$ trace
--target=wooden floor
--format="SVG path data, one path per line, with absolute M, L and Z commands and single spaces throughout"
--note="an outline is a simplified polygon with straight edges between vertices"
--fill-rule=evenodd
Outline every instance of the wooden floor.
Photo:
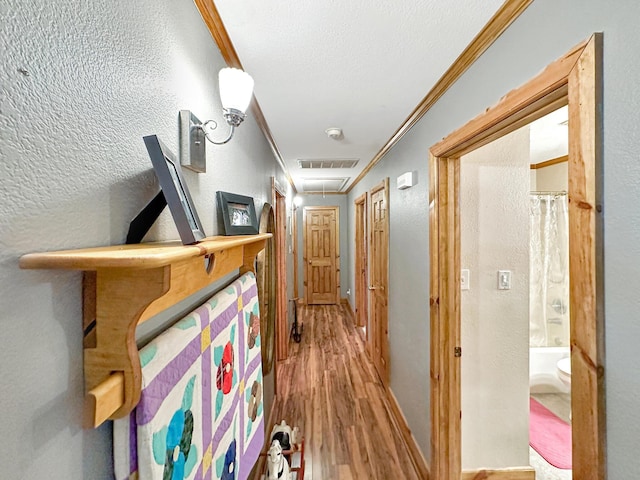
M 290 426 L 299 426 L 305 438 L 306 480 L 361 479 L 418 479 L 399 430 L 394 421 L 381 383 L 365 351 L 365 344 L 355 328 L 349 311 L 343 306 L 300 306 L 298 317 L 305 325 L 300 345 L 292 341 L 289 345 L 289 358 L 278 366 L 278 395 L 274 405 L 273 420 L 278 423 L 284 418 Z

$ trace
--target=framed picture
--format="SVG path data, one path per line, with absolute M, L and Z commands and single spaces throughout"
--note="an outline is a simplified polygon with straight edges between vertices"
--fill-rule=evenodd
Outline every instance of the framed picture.
M 187 186 L 182 175 L 182 170 L 173 153 L 160 141 L 156 135 L 150 135 L 143 138 L 161 188 L 177 228 L 183 244 L 193 244 L 205 238 L 205 235 Z
M 217 196 L 218 210 L 223 220 L 225 235 L 233 235 L 258 234 L 258 224 L 253 197 L 239 195 L 227 192 L 217 191 Z

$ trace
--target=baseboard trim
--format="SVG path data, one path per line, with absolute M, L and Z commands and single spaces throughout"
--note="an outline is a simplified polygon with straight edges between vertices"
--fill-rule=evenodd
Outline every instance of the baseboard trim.
M 341 298 L 341 304 L 345 305 L 345 306 L 349 312 L 353 320 L 354 319 L 355 321 L 355 316 L 350 303 L 348 299 L 346 298 Z
M 421 479 L 426 480 L 430 480 L 430 472 L 427 462 L 418 446 L 404 415 L 395 396 L 390 388 L 386 388 L 386 395 L 393 415 L 398 425 L 404 440 L 408 448 L 409 456 L 413 464 Z
M 535 470 L 530 467 L 513 467 L 515 468 L 495 469 L 485 469 L 470 471 L 462 471 L 461 480 L 535 480 Z

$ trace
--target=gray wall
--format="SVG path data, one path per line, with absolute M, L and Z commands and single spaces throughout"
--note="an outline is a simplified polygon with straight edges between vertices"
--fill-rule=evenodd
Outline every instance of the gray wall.
M 349 205 L 363 191 L 387 175 L 393 180 L 404 171 L 418 169 L 420 184 L 402 193 L 392 188 L 390 203 L 391 237 L 390 252 L 390 298 L 391 386 L 424 453 L 429 458 L 428 335 L 429 317 L 428 300 L 428 148 L 499 100 L 501 96 L 529 80 L 546 66 L 598 30 L 604 32 L 604 84 L 603 101 L 605 269 L 606 365 L 607 460 L 609 480 L 631 479 L 640 469 L 640 458 L 636 451 L 638 433 L 640 429 L 640 376 L 637 372 L 637 341 L 640 336 L 640 322 L 636 321 L 640 307 L 640 271 L 637 267 L 640 256 L 640 191 L 640 164 L 637 160 L 640 114 L 636 80 L 640 75 L 640 65 L 637 49 L 640 39 L 637 21 L 640 16 L 640 4 L 634 1 L 565 0 L 561 2 L 536 0 L 349 195 Z M 349 280 L 353 289 L 353 269 L 351 265 Z M 350 214 L 349 221 L 353 233 L 353 218 Z
M 354 292 L 353 287 L 347 284 L 349 276 L 347 269 L 350 264 L 350 242 L 347 227 L 348 213 L 347 196 L 340 194 L 330 194 L 326 195 L 318 194 L 304 194 L 299 196 L 303 201 L 296 211 L 297 219 L 298 241 L 298 293 L 299 297 L 304 297 L 304 264 L 303 260 L 304 252 L 304 244 L 303 217 L 304 207 L 313 206 L 339 206 L 339 233 L 340 237 L 339 241 L 340 255 L 340 294 L 341 298 L 347 298 L 347 289 L 351 288 L 351 292 Z
M 355 245 L 355 215 L 354 202 L 356 198 L 379 183 L 384 177 L 389 177 L 389 278 L 388 326 L 390 349 L 390 386 L 424 455 L 429 455 L 429 328 L 428 215 L 428 175 L 427 171 L 428 147 L 420 144 L 403 141 L 392 150 L 349 194 L 348 207 L 349 257 L 348 274 L 349 288 L 355 293 L 354 273 Z M 417 171 L 417 185 L 405 190 L 397 190 L 395 178 L 408 171 Z M 353 294 L 350 298 L 352 310 L 355 311 L 355 298 Z
M 179 109 L 190 109 L 202 119 L 216 118 L 223 125 L 217 87 L 217 71 L 225 65 L 192 0 L 92 2 L 8 0 L 1 2 L 0 59 L 0 287 L 0 430 L 6 443 L 0 454 L 1 478 L 22 479 L 62 478 L 71 480 L 112 478 L 110 424 L 95 430 L 81 430 L 83 392 L 81 272 L 19 270 L 18 258 L 25 253 L 124 243 L 129 221 L 157 192 L 157 183 L 141 136 L 156 133 L 176 154 L 178 150 L 177 118 Z M 207 146 L 208 174 L 184 173 L 207 235 L 216 234 L 215 191 L 222 190 L 253 196 L 259 215 L 263 202 L 271 200 L 271 176 L 282 177 L 270 149 L 251 114 L 227 146 Z M 179 238 L 168 211 L 164 212 L 146 239 L 150 240 Z M 227 130 L 221 125 L 219 136 L 225 136 Z

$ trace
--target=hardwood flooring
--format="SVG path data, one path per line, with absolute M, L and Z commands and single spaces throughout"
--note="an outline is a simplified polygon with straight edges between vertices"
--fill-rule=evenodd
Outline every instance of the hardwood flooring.
M 289 358 L 278 365 L 278 392 L 274 408 L 273 421 L 278 423 L 284 419 L 291 426 L 298 426 L 305 438 L 305 480 L 362 479 L 420 479 L 407 453 L 407 447 L 393 417 L 382 385 L 366 352 L 362 336 L 356 331 L 351 313 L 343 305 L 299 306 L 298 318 L 305 324 L 301 343 L 290 342 L 289 347 Z

